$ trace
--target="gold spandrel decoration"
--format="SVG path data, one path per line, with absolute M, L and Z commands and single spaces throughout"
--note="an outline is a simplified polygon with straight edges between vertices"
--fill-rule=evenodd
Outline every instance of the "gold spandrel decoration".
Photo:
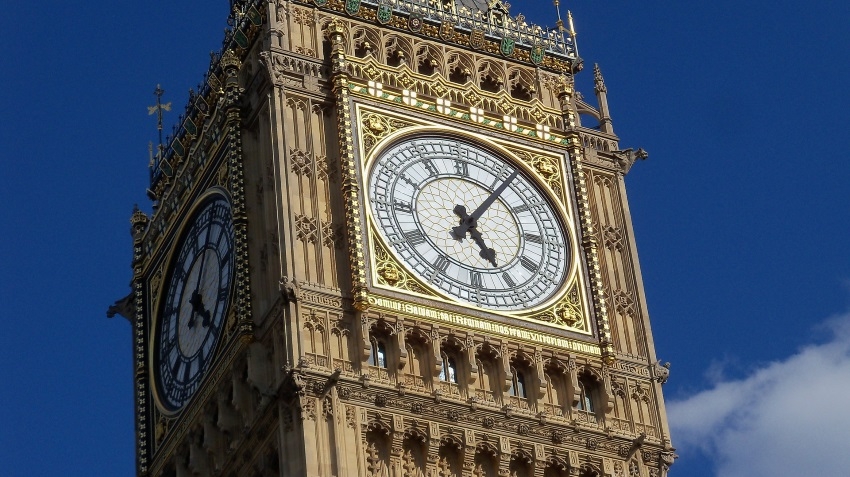
M 223 162 L 219 168 L 217 172 L 216 181 L 219 186 L 226 189 L 227 188 L 229 176 L 228 171 L 227 163 Z
M 522 149 L 508 147 L 508 149 L 536 172 L 556 195 L 559 200 L 563 202 L 564 192 L 561 172 L 557 158 L 548 155 L 532 153 L 526 150 Z
M 382 115 L 375 113 L 367 113 L 362 116 L 364 153 L 367 157 L 376 144 L 384 137 L 400 129 L 413 126 L 415 123 L 401 120 L 396 118 Z
M 565 326 L 583 331 L 587 331 L 587 324 L 584 318 L 585 314 L 581 302 L 581 298 L 578 291 L 578 285 L 575 281 L 570 287 L 569 290 L 562 299 L 549 309 L 545 311 L 532 316 L 533 319 L 559 326 Z
M 228 340 L 229 340 L 233 333 L 236 329 L 237 321 L 236 307 L 231 306 L 229 311 L 227 315 L 225 326 L 225 334 Z
M 403 267 L 396 262 L 384 247 L 377 243 L 374 243 L 374 250 L 376 262 L 377 280 L 379 284 L 424 295 L 429 296 L 436 296 L 405 271 Z
M 162 415 L 160 415 L 156 422 L 155 431 L 155 445 L 158 447 L 165 437 L 169 432 L 173 424 L 174 420 L 166 417 Z
M 157 309 L 160 289 L 160 286 L 162 282 L 163 272 L 163 266 L 161 265 L 151 278 L 150 283 L 150 289 L 152 297 L 152 309 L 155 314 Z

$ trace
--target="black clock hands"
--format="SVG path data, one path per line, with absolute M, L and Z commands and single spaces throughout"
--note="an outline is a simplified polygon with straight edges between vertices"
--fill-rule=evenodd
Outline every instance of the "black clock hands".
M 211 313 L 203 306 L 203 299 L 197 290 L 193 292 L 189 302 L 192 306 L 192 316 L 191 316 L 188 324 L 189 328 L 193 328 L 195 320 L 194 319 L 196 314 L 202 316 L 202 326 L 206 327 L 210 326 Z
M 514 171 L 511 175 L 490 194 L 471 214 L 467 214 L 465 206 L 459 204 L 454 207 L 453 211 L 460 219 L 458 226 L 452 228 L 451 234 L 456 240 L 460 241 L 466 237 L 467 232 L 481 250 L 479 254 L 481 257 L 491 263 L 494 267 L 498 266 L 495 257 L 495 250 L 486 246 L 481 234 L 477 229 L 477 221 L 495 201 L 510 184 L 518 174 L 518 171 Z
M 190 329 L 194 327 L 196 314 L 202 316 L 202 327 L 209 327 L 211 314 L 205 307 L 203 303 L 203 298 L 199 292 L 204 276 L 204 269 L 207 255 L 206 250 L 201 250 L 201 262 L 196 285 L 189 302 L 192 306 L 192 314 L 187 324 Z M 214 217 L 213 211 L 209 211 L 210 215 L 209 222 L 206 227 L 206 236 L 204 244 L 209 244 Z
M 452 234 L 456 240 L 461 241 L 468 232 L 473 240 L 481 249 L 479 253 L 480 257 L 491 263 L 494 267 L 498 266 L 495 259 L 496 255 L 495 250 L 488 247 L 483 239 L 482 235 L 477 229 L 477 220 L 472 216 L 467 214 L 464 206 L 456 205 L 453 210 L 455 214 L 459 216 L 461 226 L 452 228 Z M 462 235 L 457 235 L 458 230 L 463 230 Z

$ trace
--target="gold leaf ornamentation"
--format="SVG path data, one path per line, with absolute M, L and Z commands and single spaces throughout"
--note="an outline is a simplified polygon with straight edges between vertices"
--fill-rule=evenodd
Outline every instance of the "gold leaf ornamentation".
M 403 269 L 393 258 L 386 249 L 376 243 L 374 247 L 375 256 L 377 264 L 377 280 L 379 284 L 412 292 L 432 296 L 436 296 L 430 292 L 415 279 L 406 272 Z
M 446 98 L 449 92 L 448 88 L 440 81 L 432 86 L 431 90 L 434 95 L 439 98 Z
M 381 79 L 381 71 L 376 68 L 373 64 L 368 64 L 363 70 L 363 74 L 369 79 L 377 81 Z
M 532 154 L 525 150 L 512 149 L 512 152 L 518 156 L 528 165 L 534 169 L 556 195 L 559 200 L 563 200 L 563 192 L 562 176 L 558 161 L 555 157 L 541 154 Z
M 227 163 L 224 161 L 217 172 L 217 184 L 223 188 L 227 188 L 229 177 L 229 173 Z
M 548 310 L 533 316 L 534 319 L 555 325 L 568 327 L 585 331 L 587 327 L 584 318 L 584 311 L 582 307 L 577 285 L 573 284 L 562 300 L 561 300 Z
M 549 115 L 540 108 L 539 105 L 537 105 L 531 109 L 529 113 L 531 117 L 535 119 L 539 123 L 545 123 Z
M 415 80 L 411 77 L 409 73 L 405 72 L 398 77 L 398 83 L 405 88 L 408 89 L 415 85 Z
M 400 129 L 413 126 L 413 122 L 404 121 L 391 117 L 384 116 L 376 113 L 367 113 L 362 117 L 361 122 L 363 126 L 363 132 L 364 152 L 368 155 L 377 143 L 384 137 Z
M 464 99 L 466 99 L 469 105 L 474 106 L 478 106 L 484 99 L 479 95 L 472 89 L 469 89 L 464 95 Z
M 497 105 L 502 112 L 509 115 L 513 115 L 517 108 L 517 106 L 511 102 L 511 101 L 504 97 L 501 97 L 498 102 Z

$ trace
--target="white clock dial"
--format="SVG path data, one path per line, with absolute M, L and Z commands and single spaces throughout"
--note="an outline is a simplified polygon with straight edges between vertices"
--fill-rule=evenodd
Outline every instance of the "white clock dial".
M 443 294 L 466 303 L 493 310 L 516 311 L 529 309 L 542 305 L 555 296 L 565 280 L 570 261 L 568 240 L 562 221 L 547 197 L 521 169 L 500 155 L 471 141 L 435 135 L 418 135 L 385 148 L 372 164 L 369 173 L 369 201 L 372 216 L 384 240 L 395 256 L 418 278 Z
M 171 270 L 158 323 L 154 361 L 160 400 L 168 410 L 174 411 L 183 407 L 199 387 L 212 358 L 220 337 L 230 298 L 234 267 L 234 231 L 229 203 L 223 196 L 215 195 L 206 200 L 194 215 L 189 226 L 183 233 Z

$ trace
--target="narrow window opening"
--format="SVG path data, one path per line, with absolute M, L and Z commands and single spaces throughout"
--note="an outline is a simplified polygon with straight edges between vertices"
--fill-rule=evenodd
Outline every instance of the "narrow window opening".
M 523 373 L 513 368 L 512 369 L 513 376 L 512 381 L 512 385 L 509 391 L 510 395 L 523 398 L 527 398 L 527 395 L 525 383 L 525 377 Z
M 579 392 L 580 394 L 577 409 L 583 411 L 591 413 L 595 413 L 595 409 L 593 397 L 594 385 L 586 378 L 584 377 L 579 380 Z
M 448 355 L 443 352 L 442 359 L 442 368 L 440 374 L 440 380 L 457 384 L 458 383 L 457 370 L 457 366 L 454 357 Z
M 372 357 L 372 365 L 383 368 L 387 368 L 387 360 L 386 347 L 383 341 L 377 339 L 373 339 L 373 347 L 374 351 Z

